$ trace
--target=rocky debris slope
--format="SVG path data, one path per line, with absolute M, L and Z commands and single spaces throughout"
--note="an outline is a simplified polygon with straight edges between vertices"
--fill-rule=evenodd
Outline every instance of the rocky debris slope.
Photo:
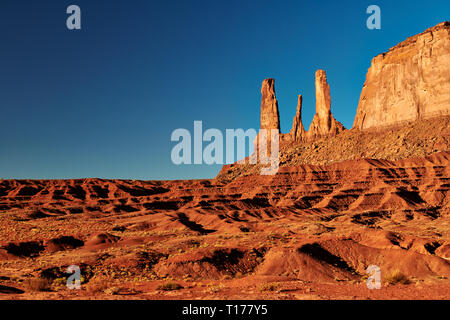
M 407 121 L 413 121 L 450 113 L 450 22 L 443 22 L 429 29 L 422 33 L 409 38 L 386 52 L 379 55 L 374 58 L 367 74 L 366 79 L 361 95 L 353 127 L 363 129 L 393 125 Z
M 335 136 L 327 136 L 311 141 L 297 141 L 285 142 L 281 144 L 279 156 L 280 167 L 293 166 L 305 164 L 323 165 L 347 160 L 368 159 L 380 159 L 395 160 L 413 157 L 424 157 L 436 153 L 450 150 L 450 115 L 414 122 L 398 127 L 394 127 L 377 130 L 346 130 Z M 243 175 L 257 174 L 261 170 L 261 165 L 239 164 L 225 165 L 215 179 L 229 181 Z

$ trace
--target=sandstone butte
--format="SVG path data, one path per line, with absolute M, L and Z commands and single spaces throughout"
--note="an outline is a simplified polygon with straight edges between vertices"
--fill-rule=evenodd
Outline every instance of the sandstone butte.
M 332 99 L 325 71 L 316 71 L 316 113 L 308 131 L 302 124 L 302 96 L 298 95 L 297 110 L 291 131 L 281 135 L 279 172 L 272 176 L 259 175 L 258 165 L 226 165 L 215 179 L 166 181 L 111 180 L 99 179 L 53 180 L 0 180 L 0 299 L 365 299 L 450 299 L 450 131 L 449 100 L 450 72 L 449 23 L 445 22 L 403 42 L 373 60 L 361 95 L 354 127 L 348 131 L 334 118 L 331 111 Z M 281 130 L 274 79 L 266 79 L 262 85 L 261 128 Z M 70 265 L 79 265 L 83 277 L 82 290 L 70 290 L 65 287 L 66 268 Z M 381 268 L 382 289 L 370 291 L 366 285 L 366 270 L 372 264 Z

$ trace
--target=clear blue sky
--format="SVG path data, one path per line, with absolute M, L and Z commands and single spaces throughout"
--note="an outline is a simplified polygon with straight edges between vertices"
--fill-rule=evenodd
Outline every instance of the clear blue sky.
M 170 142 L 171 132 L 177 128 L 192 129 L 194 120 L 202 120 L 204 128 L 259 128 L 260 88 L 262 79 L 274 77 L 280 110 L 282 132 L 289 132 L 296 107 L 297 95 L 301 93 L 304 97 L 303 114 L 304 124 L 308 128 L 314 114 L 314 74 L 316 69 L 325 69 L 331 86 L 332 112 L 348 129 L 352 126 L 361 89 L 372 58 L 407 38 L 450 18 L 450 0 L 407 1 L 401 0 L 347 1 L 185 0 L 174 1 L 126 0 L 66 0 L 44 1 L 0 0 L 0 108 L 1 114 L 0 137 L 0 178 L 76 178 L 85 177 L 151 179 L 182 179 L 215 177 L 221 166 L 194 165 L 177 167 L 171 163 L 170 152 L 175 143 Z M 66 27 L 66 7 L 71 4 L 80 5 L 82 12 L 82 31 L 69 31 Z M 366 8 L 372 4 L 380 5 L 382 15 L 382 30 L 366 29 Z

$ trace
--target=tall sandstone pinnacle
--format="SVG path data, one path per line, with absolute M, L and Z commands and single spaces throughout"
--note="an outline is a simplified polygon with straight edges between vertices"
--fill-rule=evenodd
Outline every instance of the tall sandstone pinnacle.
M 403 122 L 429 118 L 441 115 L 450 114 L 450 22 L 443 22 L 417 35 L 411 37 L 390 49 L 387 53 L 382 53 L 374 58 L 368 71 L 360 99 L 353 127 L 360 129 L 376 128 L 398 124 Z
M 323 136 L 334 135 L 346 129 L 344 127 L 339 121 L 335 120 L 331 112 L 331 105 L 330 88 L 327 79 L 326 74 L 324 70 L 317 70 L 315 75 L 316 105 L 316 113 L 311 124 L 309 129 L 307 135 L 309 139 L 314 139 Z
M 262 96 L 261 105 L 261 129 L 276 129 L 280 130 L 280 123 L 278 106 L 278 102 L 275 95 L 275 80 L 271 78 L 263 80 L 261 91 Z
M 267 153 L 270 153 L 272 144 L 271 137 L 271 130 L 276 129 L 280 134 L 280 122 L 278 106 L 278 102 L 276 98 L 275 91 L 275 80 L 272 78 L 268 78 L 263 81 L 261 91 L 262 98 L 261 101 L 261 120 L 260 129 L 265 129 L 265 140 L 261 141 L 260 145 L 260 134 L 259 132 L 254 142 L 254 149 L 256 152 L 255 156 L 259 157 L 260 150 L 266 150 Z
M 297 108 L 296 114 L 293 120 L 293 124 L 292 128 L 290 132 L 291 140 L 298 141 L 302 141 L 306 138 L 306 134 L 302 121 L 302 102 L 303 100 L 302 95 L 298 95 L 298 99 Z

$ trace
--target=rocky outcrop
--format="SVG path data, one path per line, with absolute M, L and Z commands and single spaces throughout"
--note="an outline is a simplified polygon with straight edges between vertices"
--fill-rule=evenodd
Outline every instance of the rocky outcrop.
M 298 97 L 297 109 L 296 114 L 293 120 L 293 124 L 292 128 L 290 132 L 290 136 L 291 140 L 298 141 L 302 141 L 306 138 L 306 134 L 302 121 L 302 103 L 303 99 L 301 94 Z
M 316 73 L 315 87 L 316 91 L 316 113 L 311 124 L 307 134 L 309 139 L 314 139 L 323 136 L 330 135 L 334 135 L 344 130 L 345 129 L 341 123 L 335 120 L 331 112 L 331 105 L 330 88 L 327 79 L 326 74 L 324 70 L 318 70 Z
M 366 79 L 361 95 L 353 127 L 360 129 L 374 128 L 395 125 L 400 123 L 433 117 L 450 113 L 450 22 L 443 22 L 438 25 L 410 38 L 390 49 L 388 53 L 383 53 L 374 58 L 367 74 Z
M 285 134 L 280 134 L 280 138 L 281 142 L 304 141 L 314 140 L 323 136 L 331 136 L 337 134 L 345 129 L 343 125 L 334 118 L 331 112 L 331 105 L 330 88 L 327 79 L 326 74 L 324 70 L 317 70 L 315 84 L 316 92 L 316 113 L 311 124 L 309 131 L 305 131 L 302 121 L 302 103 L 303 99 L 302 95 L 298 95 L 297 111 L 293 121 L 293 125 L 291 131 Z M 280 130 L 280 123 L 278 106 L 278 102 L 275 95 L 275 90 L 274 79 L 270 78 L 263 80 L 261 92 L 262 96 L 261 109 L 261 129 L 275 129 Z M 271 134 L 269 130 L 267 134 Z
M 262 96 L 261 107 L 261 129 L 276 129 L 280 130 L 280 123 L 278 106 L 278 102 L 275 95 L 275 80 L 270 78 L 264 80 L 262 84 L 261 92 Z

